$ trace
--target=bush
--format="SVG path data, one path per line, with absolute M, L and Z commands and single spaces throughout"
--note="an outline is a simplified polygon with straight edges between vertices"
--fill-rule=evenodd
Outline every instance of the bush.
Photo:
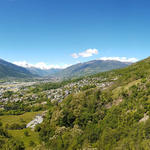
M 37 125 L 34 130 L 36 132 L 40 132 L 41 128 L 39 125 Z
M 36 146 L 36 145 L 32 140 L 29 142 L 29 146 L 32 147 Z
M 26 124 L 20 124 L 14 123 L 10 125 L 7 125 L 7 128 L 11 130 L 20 130 L 26 128 Z
M 29 136 L 29 132 L 28 131 L 24 131 L 24 135 L 27 136 Z

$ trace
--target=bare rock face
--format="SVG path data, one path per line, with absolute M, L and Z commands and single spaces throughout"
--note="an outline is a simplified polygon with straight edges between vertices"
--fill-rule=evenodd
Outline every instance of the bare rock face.
M 37 115 L 32 121 L 27 124 L 26 128 L 30 128 L 34 129 L 37 124 L 41 124 L 43 121 L 43 117 L 41 115 Z

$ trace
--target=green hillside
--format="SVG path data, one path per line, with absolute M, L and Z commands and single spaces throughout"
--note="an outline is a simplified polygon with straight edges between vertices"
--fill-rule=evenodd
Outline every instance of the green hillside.
M 24 68 L 18 66 L 11 63 L 5 61 L 1 59 L 0 60 L 0 78 L 28 78 L 33 76 L 29 71 Z
M 102 90 L 99 88 L 92 88 L 80 93 L 76 94 L 72 94 L 67 97 L 63 102 L 53 106 L 49 107 L 49 112 L 43 124 L 39 128 L 39 133 L 41 141 L 44 142 L 47 148 L 54 150 L 78 150 L 82 149 L 101 150 L 150 150 L 150 118 L 149 120 L 150 112 L 150 58 L 149 58 L 123 69 L 117 70 L 95 75 L 98 77 L 106 78 L 108 82 L 113 80 L 113 84 L 108 88 Z
M 11 134 L 9 134 L 7 130 L 3 128 L 1 121 L 0 123 L 0 149 L 5 150 L 12 150 L 10 149 L 15 150 L 23 150 L 25 148 L 23 142 L 21 142 L 12 137 Z
M 100 60 L 92 60 L 94 61 L 83 62 L 85 63 L 80 63 L 73 65 L 64 69 L 49 69 L 45 70 L 37 68 L 32 67 L 30 68 L 25 68 L 34 75 L 37 75 L 43 77 L 57 77 L 63 79 L 76 78 L 94 74 L 101 72 L 109 71 L 115 69 L 123 68 L 131 64 L 132 63 L 121 62 L 117 61 L 113 61 L 107 60 L 108 61 Z
M 108 61 L 100 60 L 94 60 L 92 61 L 91 61 L 83 63 L 79 63 L 71 66 L 58 72 L 59 73 L 55 73 L 55 76 L 63 78 L 67 78 L 78 77 L 90 75 L 95 74 L 101 72 L 109 71 L 115 69 L 123 68 L 131 64 L 129 63 L 121 62 L 117 61 L 113 61 L 107 60 Z

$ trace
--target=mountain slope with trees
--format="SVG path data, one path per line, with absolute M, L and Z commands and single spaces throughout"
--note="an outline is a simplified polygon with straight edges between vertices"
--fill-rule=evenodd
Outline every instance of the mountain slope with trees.
M 22 67 L 20 67 L 11 63 L 8 62 L 1 59 L 0 60 L 0 78 L 28 78 L 33 76 L 28 70 Z
M 40 77 L 48 77 L 65 79 L 72 78 L 76 78 L 94 74 L 101 72 L 109 71 L 115 69 L 123 68 L 131 64 L 131 63 L 122 62 L 116 61 L 111 61 L 95 60 L 83 63 L 76 64 L 66 68 L 67 69 L 45 69 L 45 70 L 37 68 L 31 67 L 27 68 L 21 67 L 0 59 L 0 78 L 21 78 Z
M 107 79 L 107 82 L 113 79 L 113 83 L 108 89 L 92 88 L 87 90 L 76 94 L 72 94 L 67 97 L 63 102 L 56 104 L 58 105 L 51 104 L 48 114 L 45 119 L 44 123 L 36 128 L 38 133 L 39 131 L 40 138 L 45 144 L 46 147 L 53 150 L 70 150 L 91 149 L 93 148 L 97 150 L 149 150 L 150 148 L 150 81 L 150 57 L 140 62 L 133 64 L 130 66 L 123 69 L 115 70 L 95 75 L 94 77 L 101 77 Z
M 84 76 L 95 74 L 101 72 L 109 71 L 115 69 L 123 68 L 131 64 L 132 63 L 129 63 L 117 61 L 105 60 L 107 61 L 101 60 L 94 60 L 92 61 L 91 61 L 83 63 L 79 63 L 71 66 L 55 74 L 55 76 L 57 76 L 63 78 L 79 77 Z
M 64 69 L 53 69 L 55 68 L 49 69 L 41 69 L 32 67 L 30 68 L 25 68 L 33 74 L 36 75 L 43 77 L 55 77 L 63 79 L 74 78 L 82 77 L 85 76 L 95 74 L 101 72 L 109 71 L 115 69 L 123 68 L 129 65 L 131 65 L 131 63 L 117 61 L 105 60 L 95 60 L 86 62 L 83 63 L 79 63 L 71 66 Z

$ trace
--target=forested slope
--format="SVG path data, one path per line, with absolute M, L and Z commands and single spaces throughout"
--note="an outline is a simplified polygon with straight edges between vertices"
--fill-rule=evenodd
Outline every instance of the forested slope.
M 106 89 L 102 90 L 99 88 L 92 88 L 80 93 L 76 94 L 72 94 L 67 97 L 63 102 L 56 105 L 52 104 L 53 105 L 49 108 L 49 112 L 44 122 L 41 126 L 38 126 L 38 131 L 41 139 L 49 149 L 56 150 L 89 149 L 93 148 L 103 150 L 150 150 L 150 118 L 149 120 L 150 112 L 150 58 L 149 58 L 123 69 L 117 70 L 112 71 L 96 75 L 107 79 L 107 83 L 110 80 L 114 80 L 110 87 Z
M 1 59 L 0 60 L 0 79 L 3 78 L 30 78 L 34 76 L 29 72 L 29 71 L 22 67 L 20 67 L 11 63 L 8 62 Z

